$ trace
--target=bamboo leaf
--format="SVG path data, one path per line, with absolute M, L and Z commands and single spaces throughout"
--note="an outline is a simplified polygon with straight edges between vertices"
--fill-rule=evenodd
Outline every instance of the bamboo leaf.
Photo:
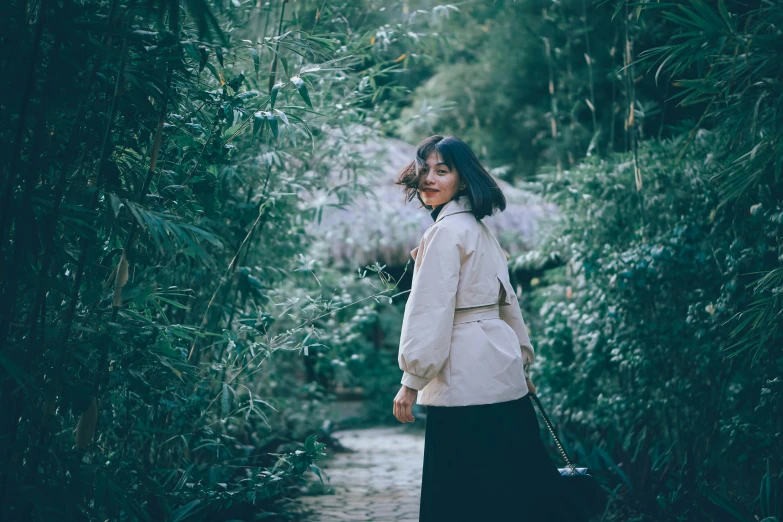
M 74 438 L 76 447 L 81 450 L 85 450 L 92 440 L 97 422 L 98 413 L 96 400 L 93 398 L 90 403 L 88 408 L 80 416 L 77 427 L 74 431 Z
M 271 130 L 276 140 L 278 137 L 278 120 L 275 115 L 270 113 L 266 113 L 265 117 L 269 124 Z
M 199 72 L 203 71 L 204 68 L 208 62 L 209 56 L 211 52 L 207 47 L 202 46 L 198 48 L 199 54 Z
M 710 7 L 702 0 L 690 0 L 703 19 L 714 32 L 720 32 L 723 28 L 723 20 L 716 14 L 714 10 Z
M 228 44 L 225 34 L 221 28 L 219 22 L 212 11 L 206 0 L 185 0 L 185 4 L 188 11 L 195 21 L 199 34 L 202 39 L 209 38 L 214 36 L 224 45 Z
M 259 111 L 254 114 L 253 133 L 255 135 L 259 134 L 262 130 L 266 120 L 264 111 Z
M 282 83 L 278 83 L 274 85 L 273 86 L 270 95 L 270 110 L 274 108 L 277 96 L 282 86 Z
M 735 31 L 734 26 L 724 0 L 718 0 L 718 6 L 720 14 L 729 30 L 733 33 Z
M 288 113 L 287 117 L 301 124 L 305 129 L 310 137 L 312 150 L 313 152 L 315 149 L 315 138 L 311 128 L 303 119 L 296 115 Z
M 258 51 L 252 46 L 249 50 L 253 60 L 255 75 L 256 80 L 260 79 L 259 78 L 260 64 L 260 57 Z
M 216 68 L 210 63 L 206 62 L 205 65 L 210 72 L 211 72 L 213 76 L 221 85 L 225 83 L 221 76 L 218 72 Z
M 287 78 L 291 79 L 290 68 L 289 63 L 286 57 L 282 55 L 278 55 L 278 58 L 283 65 L 283 71 L 285 74 Z
M 122 300 L 122 290 L 128 281 L 129 273 L 129 268 L 124 249 L 121 258 L 116 270 L 114 289 L 113 306 L 117 307 L 121 306 Z
M 190 515 L 196 513 L 195 509 L 201 504 L 201 500 L 196 499 L 190 502 L 173 511 L 169 517 L 170 522 L 181 522 Z
M 324 480 L 322 475 L 322 471 L 319 467 L 314 464 L 310 464 L 310 468 L 318 477 L 322 484 L 324 484 Z
M 212 264 L 212 260 L 198 243 L 197 239 L 209 242 L 218 249 L 222 249 L 222 243 L 217 237 L 203 229 L 191 224 L 181 222 L 179 218 L 171 214 L 149 210 L 134 202 L 124 201 L 139 224 L 145 228 L 161 253 L 169 252 L 173 253 L 187 246 L 191 247 L 199 259 L 208 264 Z
M 290 135 L 295 147 L 297 145 L 296 141 L 296 137 L 292 127 L 285 113 L 275 108 L 274 111 L 279 117 L 283 122 Z
M 196 62 L 200 63 L 202 58 L 198 48 L 193 42 L 188 42 L 183 44 L 183 48 L 190 59 Z M 203 68 L 203 66 L 200 67 Z
M 728 514 L 734 517 L 736 520 L 744 522 L 749 520 L 750 516 L 743 507 L 733 500 L 711 489 L 706 489 L 707 497 L 709 500 Z
M 304 39 L 310 42 L 314 42 L 318 44 L 328 51 L 334 51 L 335 49 L 334 45 L 332 40 L 312 35 L 304 32 L 300 32 L 300 33 Z
M 14 379 L 18 383 L 31 391 L 37 391 L 37 384 L 33 375 L 30 374 L 26 371 L 15 361 L 10 358 L 7 353 L 0 351 L 0 366 L 2 366 L 10 377 Z
M 617 2 L 615 9 L 611 17 L 611 19 L 613 22 L 615 18 L 619 13 L 625 5 L 625 2 Z
M 221 67 L 224 67 L 224 57 L 222 47 L 218 46 L 215 46 L 215 53 L 219 63 Z
M 312 103 L 311 103 L 306 84 L 305 84 L 304 80 L 297 76 L 290 79 L 293 82 L 306 105 L 311 109 L 313 109 Z

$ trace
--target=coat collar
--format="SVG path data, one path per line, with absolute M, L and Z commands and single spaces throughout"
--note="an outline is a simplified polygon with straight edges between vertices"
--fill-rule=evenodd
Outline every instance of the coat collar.
M 472 208 L 469 200 L 467 196 L 463 196 L 451 200 L 444 204 L 437 216 L 436 220 L 431 226 L 448 216 L 460 213 L 472 212 Z M 419 248 L 417 245 L 410 253 L 415 262 Z
M 462 196 L 455 199 L 453 199 L 444 204 L 439 213 L 435 222 L 436 223 L 450 215 L 467 212 L 471 212 L 472 208 L 468 196 Z

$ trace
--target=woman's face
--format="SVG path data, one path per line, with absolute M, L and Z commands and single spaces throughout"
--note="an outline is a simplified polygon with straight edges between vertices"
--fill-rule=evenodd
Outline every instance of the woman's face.
M 459 173 L 455 170 L 450 169 L 444 162 L 439 152 L 433 151 L 426 160 L 426 164 L 420 167 L 419 171 L 418 192 L 425 205 L 432 207 L 436 207 L 446 203 L 452 199 L 461 188 L 461 179 Z

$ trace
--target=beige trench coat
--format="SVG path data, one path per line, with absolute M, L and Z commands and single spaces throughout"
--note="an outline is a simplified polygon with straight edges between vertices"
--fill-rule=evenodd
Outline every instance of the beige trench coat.
M 507 260 L 499 244 L 488 228 L 471 213 L 470 201 L 464 196 L 446 203 L 411 254 L 415 261 L 412 288 L 405 308 L 398 357 L 399 366 L 404 371 L 401 384 L 420 391 L 416 402 L 423 405 L 454 406 L 486 404 L 515 400 L 529 393 L 522 368 L 525 360 L 534 361 L 534 353 L 515 293 L 510 284 Z

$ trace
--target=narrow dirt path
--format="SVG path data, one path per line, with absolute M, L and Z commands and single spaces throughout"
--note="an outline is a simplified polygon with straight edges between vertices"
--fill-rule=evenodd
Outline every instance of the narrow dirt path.
M 334 435 L 345 447 L 352 449 L 353 453 L 338 453 L 323 466 L 334 494 L 300 497 L 299 502 L 301 512 L 309 512 L 307 522 L 337 522 L 360 521 L 385 522 L 418 522 L 418 517 L 424 441 L 423 432 L 400 427 L 338 431 Z

